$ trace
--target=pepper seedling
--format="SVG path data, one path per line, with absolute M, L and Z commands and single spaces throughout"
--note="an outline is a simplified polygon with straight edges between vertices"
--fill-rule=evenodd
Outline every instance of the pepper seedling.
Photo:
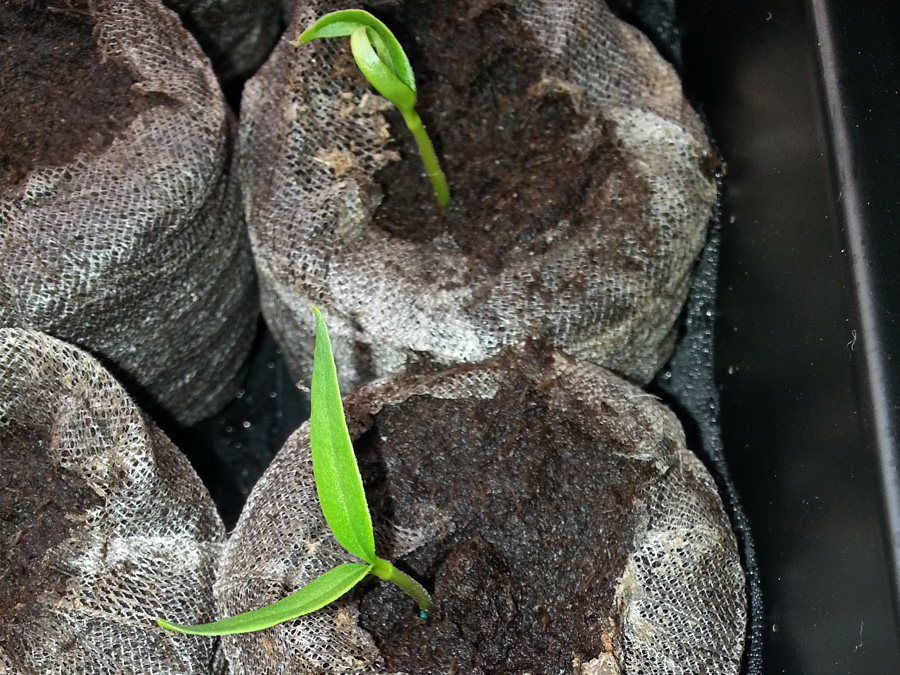
M 377 91 L 398 108 L 417 143 L 428 176 L 432 183 L 438 204 L 442 210 L 449 201 L 449 191 L 445 177 L 440 167 L 429 137 L 419 116 L 414 109 L 416 101 L 416 88 L 414 76 L 408 57 L 395 37 L 385 24 L 365 10 L 341 10 L 324 15 L 298 37 L 298 43 L 306 43 L 316 38 L 350 37 L 351 51 L 361 72 Z
M 252 632 L 273 626 L 315 611 L 344 595 L 369 574 L 394 582 L 415 599 L 424 614 L 432 605 L 430 595 L 420 584 L 375 553 L 373 527 L 360 474 L 345 421 L 330 341 L 324 320 L 319 310 L 313 306 L 316 323 L 316 335 L 310 399 L 310 441 L 314 477 L 318 498 L 326 523 L 337 541 L 350 553 L 365 562 L 361 563 L 344 563 L 326 572 L 296 592 L 272 604 L 211 623 L 195 625 L 179 625 L 157 618 L 159 626 L 179 633 L 213 636 Z

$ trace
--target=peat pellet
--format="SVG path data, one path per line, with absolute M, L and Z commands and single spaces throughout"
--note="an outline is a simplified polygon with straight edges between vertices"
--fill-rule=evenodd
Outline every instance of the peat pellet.
M 282 346 L 296 380 L 310 375 L 314 332 L 308 305 L 320 305 L 328 318 L 343 389 L 429 361 L 445 364 L 479 361 L 526 339 L 538 339 L 575 357 L 608 367 L 638 382 L 648 382 L 669 356 L 695 259 L 703 246 L 716 190 L 713 172 L 717 163 L 701 121 L 685 99 L 677 75 L 641 33 L 617 19 L 597 0 L 486 2 L 479 0 L 387 1 L 363 5 L 387 23 L 407 51 L 416 75 L 419 110 L 450 184 L 450 205 L 440 210 L 413 139 L 398 112 L 359 74 L 346 39 L 323 39 L 297 46 L 293 40 L 318 17 L 345 5 L 331 0 L 302 0 L 281 43 L 244 91 L 240 133 L 240 163 L 245 209 L 260 280 L 263 313 Z
M 0 187 L 0 326 L 37 329 L 93 352 L 149 404 L 186 424 L 216 412 L 234 395 L 257 324 L 258 298 L 248 239 L 242 219 L 232 151 L 235 126 L 208 61 L 174 13 L 157 2 L 124 3 L 113 0 L 51 2 L 0 2 Z
M 461 365 L 440 373 L 396 377 L 360 390 L 345 399 L 345 409 L 372 516 L 377 553 L 421 581 L 432 593 L 434 605 L 426 621 L 411 598 L 393 585 L 370 578 L 340 600 L 315 613 L 258 633 L 223 638 L 223 650 L 235 675 L 331 672 L 433 674 L 458 673 L 586 673 L 661 675 L 679 672 L 739 674 L 745 634 L 746 608 L 745 585 L 734 536 L 711 475 L 685 446 L 684 434 L 674 415 L 659 401 L 605 369 L 552 352 L 537 350 L 524 353 L 506 351 L 478 366 Z M 308 425 L 291 437 L 253 491 L 227 547 L 215 586 L 220 615 L 228 616 L 275 601 L 350 557 L 333 539 L 321 515 L 311 469 Z
M 212 585 L 224 538 L 224 528 L 211 499 L 185 457 L 134 404 L 120 384 L 90 354 L 39 332 L 0 328 L 0 671 L 10 675 L 90 673 L 94 675 L 190 675 L 207 672 L 214 653 L 212 642 L 170 635 L 157 626 L 154 618 L 176 616 L 199 622 L 215 619 Z
M 196 38 L 210 59 L 214 70 L 225 86 L 240 83 L 255 72 L 264 61 L 277 41 L 282 29 L 286 4 L 283 0 L 163 0 L 164 4 L 179 13 L 183 22 Z

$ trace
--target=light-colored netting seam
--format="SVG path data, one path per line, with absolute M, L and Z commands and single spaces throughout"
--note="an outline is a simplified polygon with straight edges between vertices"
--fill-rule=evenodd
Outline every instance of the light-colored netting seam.
M 0 287 L 0 325 L 38 329 L 77 344 L 107 358 L 183 422 L 189 423 L 214 412 L 232 396 L 239 370 L 252 341 L 258 306 L 249 242 L 242 222 L 236 178 L 230 167 L 229 123 L 223 98 L 206 59 L 172 12 L 155 3 L 127 3 L 99 0 L 92 4 L 100 53 L 128 67 L 137 81 L 131 95 L 143 102 L 129 126 L 99 156 L 80 155 L 64 166 L 34 168 L 21 189 L 0 194 L 0 263 L 5 271 Z
M 52 554 L 67 579 L 62 597 L 43 600 L 39 618 L 22 627 L 17 653 L 9 653 L 9 645 L 0 645 L 0 663 L 13 675 L 64 673 L 194 675 L 208 671 L 213 652 L 210 641 L 169 634 L 155 625 L 155 617 L 164 616 L 188 623 L 213 619 L 212 582 L 224 541 L 224 529 L 208 494 L 184 457 L 160 431 L 136 408 L 120 385 L 89 354 L 39 332 L 0 328 L 0 439 L 27 428 L 46 441 L 33 452 L 46 452 L 51 462 L 81 478 L 100 500 L 83 514 L 69 514 L 74 525 L 69 540 L 60 544 Z
M 483 360 L 503 345 L 540 333 L 576 357 L 606 365 L 638 381 L 648 381 L 671 351 L 673 325 L 685 298 L 692 265 L 703 244 L 716 186 L 700 172 L 701 159 L 711 152 L 702 125 L 683 97 L 677 76 L 640 33 L 616 20 L 600 2 L 519 0 L 515 12 L 546 47 L 545 81 L 569 83 L 579 94 L 590 118 L 575 140 L 588 147 L 606 132 L 628 159 L 628 167 L 650 190 L 639 221 L 628 224 L 635 236 L 612 243 L 607 232 L 624 227 L 624 212 L 574 235 L 566 222 L 546 235 L 554 241 L 544 254 L 512 260 L 494 277 L 468 273 L 477 269 L 474 261 L 443 240 L 421 245 L 390 236 L 369 223 L 382 197 L 372 178 L 379 169 L 395 159 L 381 101 L 358 75 L 343 41 L 321 40 L 296 48 L 290 41 L 318 15 L 347 5 L 341 1 L 319 0 L 299 3 L 295 18 L 273 55 L 245 89 L 240 136 L 244 204 L 261 282 L 262 310 L 283 347 L 295 378 L 310 372 L 314 330 L 307 306 L 319 303 L 329 320 L 338 363 L 351 364 L 357 342 L 368 346 L 377 375 L 398 372 L 416 352 L 446 363 Z M 614 204 L 628 188 L 621 176 L 611 176 L 603 189 Z M 360 377 L 350 364 L 339 373 L 345 390 Z M 583 291 L 569 283 L 575 269 L 584 278 Z
M 616 622 L 627 651 L 612 658 L 622 674 L 663 675 L 671 663 L 715 664 L 718 669 L 689 671 L 737 675 L 744 636 L 744 583 L 734 539 L 711 477 L 684 445 L 684 434 L 674 415 L 652 397 L 601 368 L 558 356 L 550 367 L 527 373 L 534 386 L 540 386 L 565 413 L 574 397 L 588 406 L 584 423 L 602 438 L 616 438 L 615 445 L 628 447 L 628 460 L 652 463 L 656 480 L 647 486 L 635 541 L 636 551 L 619 583 L 619 615 Z M 256 486 L 229 541 L 215 586 L 219 613 L 226 616 L 277 600 L 349 556 L 330 537 L 318 506 L 310 459 L 307 424 L 292 436 Z M 356 625 L 357 608 L 340 601 L 324 611 L 259 633 L 226 638 L 222 645 L 233 675 L 331 672 L 344 673 L 383 673 L 382 661 L 369 635 Z M 360 418 L 413 395 L 427 395 L 430 388 L 442 398 L 481 397 L 498 387 L 509 364 L 490 362 L 477 367 L 426 378 L 395 378 L 365 388 L 350 398 Z M 453 528 L 439 514 L 423 512 L 417 523 L 377 523 L 389 529 L 396 542 L 408 547 L 443 536 Z M 651 633 L 635 617 L 647 607 L 669 616 L 690 617 L 689 627 Z M 366 431 L 366 423 L 350 414 L 349 422 L 353 438 Z M 684 655 L 685 644 L 700 645 L 692 658 Z M 682 633 L 691 628 L 697 632 L 690 639 Z M 384 540 L 384 534 L 376 533 L 376 542 Z M 653 649 L 653 658 L 643 656 Z
M 740 673 L 747 617 L 745 583 L 734 536 L 727 518 L 721 509 L 710 509 L 708 501 L 716 489 L 712 478 L 693 453 L 681 450 L 674 467 L 648 491 L 643 526 L 635 532 L 634 548 L 616 592 L 624 641 L 623 672 L 644 675 L 678 675 Z

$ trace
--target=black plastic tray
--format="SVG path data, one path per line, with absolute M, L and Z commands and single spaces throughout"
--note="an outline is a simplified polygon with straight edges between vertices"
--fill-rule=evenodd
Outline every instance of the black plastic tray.
M 705 113 L 727 163 L 715 346 L 716 379 L 720 387 L 724 452 L 754 535 L 763 597 L 762 660 L 764 673 L 900 673 L 900 625 L 897 610 L 900 504 L 898 445 L 900 438 L 900 124 L 900 5 L 872 0 L 836 1 L 721 2 L 678 0 L 678 25 L 683 32 L 683 69 L 687 89 Z

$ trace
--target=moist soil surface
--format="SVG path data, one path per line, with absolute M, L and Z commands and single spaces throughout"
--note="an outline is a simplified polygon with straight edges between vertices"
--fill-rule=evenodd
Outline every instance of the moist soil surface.
M 100 51 L 96 43 L 96 26 L 88 0 L 6 0 L 0 4 L 0 140 L 0 191 L 20 184 L 34 168 L 65 165 L 80 153 L 98 154 L 106 148 L 134 117 L 134 101 L 130 89 L 136 80 L 127 69 Z
M 393 584 L 368 580 L 357 591 L 361 626 L 373 634 L 389 671 L 415 674 L 480 673 L 573 673 L 573 663 L 587 662 L 618 644 L 612 610 L 615 586 L 632 548 L 636 499 L 651 476 L 645 464 L 614 455 L 616 440 L 589 428 L 582 420 L 594 418 L 573 396 L 565 413 L 549 402 L 547 391 L 527 379 L 510 378 L 493 400 L 447 400 L 418 395 L 376 414 L 372 426 L 355 444 L 371 510 L 409 528 L 439 514 L 445 532 L 399 560 L 392 553 L 390 539 L 376 527 L 376 549 L 433 591 L 434 606 L 427 621 L 418 616 L 416 604 Z
M 451 200 L 443 215 L 437 205 L 431 184 L 424 171 L 417 147 L 399 112 L 392 109 L 386 114 L 402 161 L 392 162 L 375 176 L 385 196 L 374 217 L 374 224 L 398 237 L 423 243 L 448 234 L 464 252 L 483 264 L 487 272 L 498 272 L 508 258 L 540 253 L 550 245 L 544 233 L 565 221 L 574 229 L 594 226 L 605 206 L 600 189 L 611 172 L 628 177 L 624 157 L 610 142 L 601 121 L 589 119 L 578 85 L 544 76 L 549 56 L 520 21 L 514 4 L 495 0 L 409 0 L 396 9 L 369 8 L 391 28 L 407 52 L 416 76 L 418 99 L 416 107 L 433 142 L 450 187 Z M 630 206 L 620 198 L 617 207 L 620 211 Z M 587 128 L 577 142 L 572 136 Z
M 61 597 L 66 585 L 66 561 L 59 558 L 58 546 L 69 539 L 74 529 L 80 527 L 78 520 L 85 512 L 100 503 L 100 499 L 80 477 L 55 465 L 47 455 L 47 440 L 27 430 L 15 429 L 0 431 L 0 645 L 8 645 L 10 654 L 22 653 L 15 645 L 19 631 L 16 627 L 40 616 L 42 606 Z

